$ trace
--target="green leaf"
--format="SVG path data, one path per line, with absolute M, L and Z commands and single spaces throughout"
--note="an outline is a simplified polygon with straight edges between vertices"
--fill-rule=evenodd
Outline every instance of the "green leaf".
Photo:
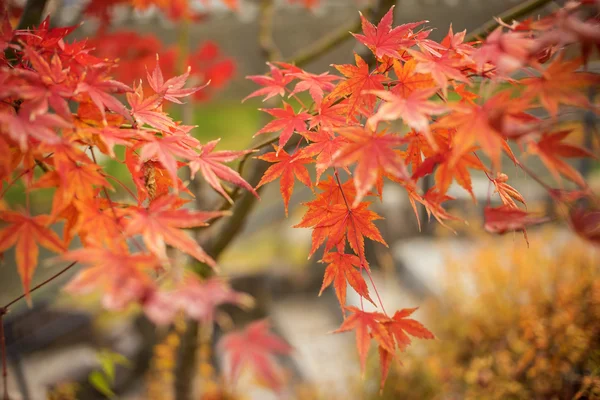
M 115 393 L 114 393 L 110 387 L 110 384 L 106 375 L 99 371 L 93 371 L 88 377 L 89 383 L 97 390 L 101 393 L 108 398 L 112 399 L 116 397 Z

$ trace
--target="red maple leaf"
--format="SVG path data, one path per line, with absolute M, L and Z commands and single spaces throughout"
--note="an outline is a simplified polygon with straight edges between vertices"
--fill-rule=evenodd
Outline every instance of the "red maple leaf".
M 310 144 L 302 149 L 301 150 L 302 157 L 312 157 L 316 156 L 316 170 L 317 174 L 316 178 L 317 182 L 328 167 L 329 168 L 332 164 L 334 155 L 346 141 L 344 137 L 340 136 L 335 136 L 331 132 L 323 130 L 319 130 L 317 131 L 310 131 L 300 132 L 300 134 L 308 140 Z
M 327 72 L 317 75 L 303 71 L 300 73 L 295 73 L 288 75 L 301 80 L 295 86 L 293 90 L 288 97 L 292 97 L 294 95 L 308 90 L 317 107 L 321 104 L 325 91 L 329 92 L 336 86 L 331 82 L 341 79 L 340 77 L 331 75 Z
M 269 132 L 276 132 L 281 130 L 279 141 L 279 150 L 282 150 L 294 132 L 294 131 L 301 132 L 306 130 L 306 121 L 311 118 L 311 115 L 305 112 L 300 112 L 296 114 L 292 106 L 284 102 L 284 108 L 260 109 L 260 110 L 268 113 L 275 117 L 276 119 L 270 122 L 255 134 L 254 136 Z
M 209 142 L 202 146 L 200 153 L 197 158 L 193 159 L 189 164 L 192 176 L 195 176 L 198 171 L 200 171 L 205 180 L 219 193 L 223 195 L 231 204 L 233 201 L 227 192 L 222 186 L 220 180 L 230 182 L 249 191 L 258 198 L 259 196 L 252 186 L 244 180 L 238 172 L 223 164 L 223 163 L 232 161 L 239 157 L 253 152 L 253 150 L 237 151 L 213 151 L 220 139 Z
M 508 232 L 517 231 L 523 231 L 526 241 L 528 242 L 526 231 L 526 227 L 532 225 L 540 224 L 548 221 L 550 218 L 532 216 L 531 214 L 525 211 L 515 208 L 510 205 L 504 205 L 497 207 L 486 206 L 484 210 L 484 218 L 485 220 L 484 229 L 491 233 L 503 234 Z
M 231 304 L 243 306 L 252 306 L 253 299 L 248 295 L 233 290 L 224 280 L 217 278 L 211 278 L 207 280 L 201 280 L 196 274 L 187 274 L 182 281 L 178 283 L 174 289 L 169 291 L 156 291 L 146 298 L 143 304 L 144 311 L 150 320 L 157 324 L 164 325 L 173 322 L 179 310 L 184 310 L 188 316 L 200 322 L 209 323 L 214 320 L 214 314 L 218 306 L 225 304 Z
M 44 113 L 40 114 L 33 113 L 37 104 L 30 102 L 25 102 L 20 107 L 18 113 L 10 112 L 0 112 L 0 124 L 5 124 L 7 134 L 18 144 L 22 151 L 28 150 L 30 137 L 36 139 L 43 143 L 57 143 L 61 140 L 56 133 L 55 128 L 70 128 L 71 124 L 67 122 L 55 114 Z
M 93 246 L 70 251 L 63 255 L 63 259 L 91 265 L 90 267 L 82 271 L 66 285 L 65 290 L 74 294 L 87 294 L 95 290 L 102 290 L 102 303 L 107 309 L 116 310 L 121 310 L 131 303 L 143 299 L 148 293 L 154 289 L 154 284 L 148 273 L 157 268 L 160 264 L 159 260 L 153 254 L 141 253 L 130 254 L 126 249 L 113 250 L 102 247 Z
M 281 70 L 271 63 L 267 63 L 270 69 L 271 76 L 259 75 L 247 76 L 246 78 L 264 87 L 253 92 L 242 100 L 243 102 L 250 98 L 264 95 L 263 102 L 277 95 L 284 96 L 286 87 L 294 78 L 288 74 L 284 74 Z
M 423 89 L 413 91 L 409 96 L 405 98 L 388 91 L 375 91 L 371 92 L 385 101 L 379 108 L 376 114 L 370 117 L 367 123 L 371 129 L 375 129 L 380 121 L 385 120 L 394 120 L 401 118 L 410 127 L 425 134 L 431 144 L 435 149 L 436 145 L 430 134 L 429 123 L 431 116 L 443 113 L 447 111 L 447 107 L 442 104 L 429 100 L 432 95 L 438 90 L 434 88 L 432 89 Z
M 402 55 L 398 54 L 398 50 L 412 47 L 417 42 L 411 36 L 412 30 L 427 21 L 421 21 L 402 25 L 392 28 L 393 14 L 395 6 L 392 6 L 388 12 L 384 15 L 376 27 L 370 22 L 360 13 L 362 28 L 364 34 L 352 34 L 356 39 L 372 50 L 375 55 L 379 58 L 386 56 L 400 59 Z
M 147 70 L 147 79 L 150 86 L 155 92 L 167 100 L 177 104 L 183 104 L 178 98 L 186 97 L 193 94 L 207 86 L 211 82 L 208 82 L 203 86 L 198 87 L 184 88 L 186 82 L 190 74 L 191 67 L 188 67 L 185 73 L 181 75 L 173 77 L 165 81 L 159 63 L 159 59 L 157 54 L 155 67 L 151 75 Z
M 123 116 L 129 120 L 131 119 L 129 112 L 123 104 L 118 99 L 113 96 L 113 93 L 127 93 L 133 90 L 123 83 L 107 78 L 107 67 L 104 65 L 89 67 L 83 77 L 83 81 L 78 84 L 75 93 L 86 93 L 92 101 L 99 109 L 104 120 L 105 118 L 105 108 L 106 108 Z
M 356 66 L 350 64 L 338 65 L 333 66 L 348 79 L 339 82 L 330 95 L 334 99 L 348 97 L 346 117 L 346 120 L 352 120 L 357 110 L 364 106 L 371 110 L 374 107 L 377 99 L 375 95 L 368 93 L 368 91 L 385 89 L 382 82 L 388 81 L 387 77 L 374 71 L 370 73 L 368 64 L 356 53 L 355 58 Z
M 242 332 L 233 332 L 226 335 L 221 339 L 218 346 L 224 352 L 229 363 L 228 374 L 230 379 L 234 382 L 239 378 L 241 372 L 244 367 L 250 367 L 256 375 L 259 380 L 263 382 L 272 389 L 279 390 L 283 384 L 283 372 L 273 355 L 277 354 L 284 355 L 288 354 L 292 351 L 292 347 L 277 336 L 271 333 L 269 323 L 265 320 L 250 323 Z
M 163 96 L 159 94 L 144 98 L 143 88 L 140 81 L 134 92 L 127 93 L 127 98 L 131 108 L 131 114 L 139 126 L 146 124 L 156 129 L 163 131 L 169 131 L 171 127 L 175 127 L 175 122 L 164 112 L 160 108 L 163 101 Z
M 146 247 L 162 261 L 167 261 L 166 246 L 168 244 L 190 255 L 214 268 L 216 267 L 216 263 L 200 246 L 197 242 L 184 232 L 181 228 L 189 228 L 208 225 L 207 221 L 227 214 L 226 212 L 216 211 L 192 211 L 185 209 L 176 209 L 179 199 L 174 196 L 165 195 L 152 202 L 148 208 L 130 207 L 125 211 L 129 217 L 125 222 L 126 227 L 125 234 L 129 236 L 138 234 L 142 235 Z
M 257 186 L 257 188 L 276 179 L 280 178 L 280 191 L 284 202 L 286 217 L 288 214 L 288 205 L 293 192 L 294 182 L 294 176 L 302 183 L 312 189 L 312 183 L 308 171 L 304 164 L 315 162 L 312 158 L 304 156 L 300 151 L 290 156 L 286 151 L 273 144 L 275 152 L 268 153 L 258 157 L 260 159 L 274 164 L 267 169 Z

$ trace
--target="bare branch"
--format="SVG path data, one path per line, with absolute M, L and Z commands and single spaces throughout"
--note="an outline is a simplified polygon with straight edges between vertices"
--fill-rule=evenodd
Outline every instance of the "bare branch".
M 513 20 L 519 19 L 530 14 L 540 8 L 552 2 L 554 0 L 529 0 L 514 7 L 501 14 L 498 18 L 499 19 L 510 24 Z M 471 41 L 484 39 L 495 29 L 500 25 L 496 19 L 492 19 L 473 31 L 466 37 L 465 41 L 469 42 Z

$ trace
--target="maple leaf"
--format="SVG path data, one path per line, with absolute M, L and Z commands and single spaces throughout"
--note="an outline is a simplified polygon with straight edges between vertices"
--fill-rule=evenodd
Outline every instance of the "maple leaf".
M 138 205 L 141 205 L 148 198 L 151 202 L 156 198 L 169 193 L 171 188 L 174 188 L 176 192 L 182 191 L 192 195 L 185 186 L 180 178 L 173 180 L 172 176 L 160 162 L 151 160 L 141 162 L 140 158 L 131 148 L 127 148 L 125 152 L 125 164 L 130 173 L 137 190 L 138 198 Z M 176 167 L 181 167 L 186 165 L 181 162 L 176 162 Z
M 184 232 L 181 228 L 189 228 L 208 225 L 206 221 L 229 214 L 222 211 L 192 211 L 185 209 L 176 209 L 178 197 L 166 195 L 152 201 L 148 208 L 130 207 L 126 211 L 129 216 L 125 223 L 126 225 L 125 234 L 129 236 L 141 234 L 147 248 L 161 260 L 167 260 L 166 243 L 195 258 L 199 261 L 207 264 L 216 269 L 216 262 L 201 248 L 197 242 Z
M 319 125 L 322 130 L 332 131 L 333 128 L 347 125 L 347 120 L 345 113 L 346 105 L 340 103 L 336 103 L 328 96 L 324 101 L 320 103 L 316 111 L 316 115 L 312 116 L 309 122 L 309 129 L 312 129 Z
M 310 144 L 302 149 L 301 152 L 302 157 L 314 157 L 316 154 L 316 171 L 317 173 L 316 180 L 319 181 L 321 176 L 332 164 L 334 155 L 339 149 L 342 144 L 347 142 L 343 136 L 335 136 L 330 132 L 323 130 L 319 130 L 317 131 L 310 131 L 300 132 L 300 134 L 308 140 Z
M 18 270 L 24 289 L 25 294 L 30 300 L 30 283 L 37 265 L 39 251 L 38 244 L 54 252 L 61 253 L 67 249 L 64 244 L 55 233 L 48 226 L 52 219 L 47 215 L 32 216 L 12 211 L 2 210 L 0 213 L 0 220 L 10 224 L 0 230 L 0 254 L 15 245 L 15 257 Z
M 548 111 L 551 116 L 556 117 L 558 112 L 558 108 L 560 104 L 564 104 L 588 108 L 592 106 L 586 95 L 581 90 L 596 84 L 600 83 L 600 75 L 587 72 L 575 72 L 583 64 L 581 59 L 563 61 L 564 53 L 561 53 L 543 72 L 541 76 L 522 79 L 519 83 L 526 87 L 522 95 L 526 97 L 538 98 L 542 106 Z
M 376 100 L 376 96 L 368 92 L 374 90 L 384 90 L 383 82 L 388 81 L 387 77 L 374 71 L 370 73 L 368 64 L 355 52 L 355 58 L 356 66 L 350 64 L 338 65 L 333 65 L 337 70 L 344 75 L 347 79 L 340 82 L 330 94 L 330 97 L 335 99 L 344 97 L 348 97 L 347 110 L 347 120 L 353 118 L 356 111 L 358 108 L 365 106 L 371 109 L 375 106 Z
M 292 347 L 277 336 L 270 332 L 270 324 L 266 319 L 249 324 L 243 331 L 229 333 L 220 340 L 218 346 L 225 354 L 229 363 L 228 374 L 231 381 L 235 382 L 239 377 L 241 372 L 244 367 L 250 367 L 259 379 L 272 389 L 279 390 L 283 384 L 283 372 L 273 355 L 277 354 L 284 355 L 288 354 L 292 351 Z
M 429 121 L 432 115 L 442 114 L 447 111 L 447 107 L 441 104 L 430 101 L 429 98 L 438 90 L 434 88 L 432 89 L 424 89 L 415 91 L 405 98 L 388 91 L 373 91 L 371 92 L 385 101 L 379 108 L 376 114 L 369 118 L 367 124 L 371 129 L 375 129 L 380 121 L 385 120 L 394 120 L 401 118 L 410 127 L 423 133 L 430 141 L 430 143 L 435 149 L 436 145 L 430 134 L 429 125 Z
M 479 158 L 473 153 L 465 153 L 452 165 L 450 164 L 449 159 L 446 154 L 439 153 L 431 158 L 441 157 L 435 161 L 439 162 L 434 176 L 435 178 L 436 186 L 440 194 L 445 194 L 454 180 L 462 187 L 467 190 L 476 203 L 476 199 L 472 189 L 471 175 L 468 169 L 487 170 L 481 162 Z M 426 159 L 423 164 L 425 164 L 429 159 Z
M 90 200 L 96 195 L 94 186 L 111 188 L 110 185 L 101 173 L 101 167 L 95 164 L 86 164 L 80 165 L 72 162 L 62 164 L 61 168 L 45 173 L 31 188 L 41 188 L 56 187 L 58 188 L 53 197 L 52 217 L 56 217 L 61 211 L 72 203 L 76 199 L 84 201 Z
M 565 143 L 562 141 L 571 133 L 570 129 L 561 131 L 543 134 L 539 142 L 530 142 L 528 147 L 530 152 L 539 156 L 541 160 L 551 173 L 557 182 L 561 182 L 561 174 L 581 187 L 586 187 L 587 185 L 584 179 L 578 171 L 560 158 L 587 157 L 596 158 L 590 151 L 576 146 Z
M 316 250 L 327 239 L 325 251 L 328 251 L 335 246 L 343 247 L 346 240 L 347 240 L 354 252 L 364 261 L 364 237 L 381 243 L 387 245 L 380 232 L 373 222 L 374 220 L 383 219 L 378 214 L 368 209 L 370 202 L 363 202 L 354 207 L 349 208 L 347 204 L 335 204 L 329 207 L 329 211 L 315 226 L 315 230 L 320 228 L 323 232 L 316 242 L 313 234 L 313 239 L 312 248 Z
M 509 74 L 522 67 L 526 63 L 529 58 L 534 45 L 534 40 L 528 37 L 529 34 L 525 32 L 511 32 L 503 33 L 503 26 L 498 26 L 486 39 L 484 43 L 471 55 L 476 64 L 478 69 L 482 70 L 485 63 L 489 62 L 495 66 L 500 74 Z
M 49 103 L 57 114 L 66 120 L 71 120 L 71 112 L 66 99 L 73 95 L 73 89 L 70 84 L 69 80 L 72 80 L 68 70 L 64 70 L 60 58 L 57 54 L 53 55 L 49 64 L 46 60 L 30 47 L 26 46 L 24 51 L 32 66 L 38 73 L 36 74 L 26 70 L 14 70 L 25 76 L 25 78 L 31 81 L 31 85 L 19 85 L 18 94 L 26 99 L 35 99 L 35 101 L 41 103 L 40 107 L 46 111 L 48 108 Z
M 165 81 L 159 63 L 159 57 L 157 53 L 156 60 L 156 65 L 151 75 L 147 70 L 147 79 L 150 86 L 155 92 L 166 100 L 170 101 L 177 104 L 183 104 L 178 98 L 186 97 L 193 94 L 207 86 L 210 82 L 210 81 L 201 87 L 183 88 L 191 72 L 191 67 L 188 67 L 185 73 L 181 75 L 173 77 Z
M 403 309 L 395 312 L 394 316 L 390 319 L 382 322 L 392 337 L 393 337 L 398 348 L 402 351 L 412 342 L 409 335 L 415 337 L 423 339 L 434 339 L 435 337 L 432 333 L 419 322 L 408 317 L 418 309 L 416 307 L 411 309 Z M 379 346 L 381 370 L 381 380 L 380 384 L 381 390 L 383 390 L 391 362 L 394 357 L 394 352 L 388 352 L 384 347 Z
M 43 143 L 58 143 L 60 140 L 55 131 L 56 128 L 70 128 L 71 124 L 54 114 L 45 113 L 41 114 L 34 114 L 35 103 L 26 102 L 21 105 L 17 114 L 9 112 L 0 112 L 0 124 L 5 125 L 7 134 L 19 144 L 20 150 L 25 151 L 29 148 L 28 141 L 30 137 L 38 140 Z
M 415 72 L 417 64 L 413 58 L 402 64 L 399 60 L 394 60 L 393 65 L 394 72 L 396 73 L 397 79 L 394 86 L 391 89 L 392 93 L 399 95 L 400 97 L 407 98 L 413 91 L 420 89 L 428 89 L 434 87 L 435 84 L 430 74 Z
M 308 90 L 317 107 L 321 104 L 324 95 L 324 91 L 330 92 L 335 86 L 332 82 L 341 79 L 340 77 L 331 75 L 327 72 L 317 75 L 306 72 L 302 72 L 288 75 L 300 79 L 300 81 L 295 86 L 293 90 L 288 97 L 292 97 L 294 95 Z
M 402 56 L 397 52 L 402 48 L 408 48 L 413 46 L 417 42 L 410 38 L 411 31 L 415 28 L 427 22 L 423 21 L 402 25 L 392 28 L 393 14 L 395 6 L 392 6 L 388 12 L 384 15 L 376 27 L 370 22 L 360 12 L 363 34 L 352 34 L 356 39 L 370 49 L 379 58 L 386 56 L 399 59 Z
M 453 27 L 450 23 L 449 31 L 440 44 L 446 48 L 461 56 L 468 56 L 475 50 L 471 43 L 463 43 L 466 35 L 466 30 L 464 30 L 455 34 L 453 31 Z
M 294 176 L 302 183 L 306 186 L 312 189 L 312 183 L 308 171 L 304 164 L 315 162 L 310 157 L 306 157 L 300 152 L 290 155 L 284 150 L 273 144 L 275 152 L 267 153 L 257 158 L 274 164 L 269 167 L 265 172 L 257 186 L 257 188 L 276 179 L 280 178 L 280 191 L 284 202 L 286 217 L 288 214 L 288 205 L 293 192 L 294 182 Z
M 171 127 L 175 127 L 175 122 L 165 113 L 160 109 L 163 99 L 162 95 L 156 94 L 150 97 L 144 98 L 143 88 L 141 82 L 140 82 L 134 92 L 127 93 L 127 99 L 131 107 L 131 114 L 135 120 L 140 126 L 146 124 L 156 129 L 163 131 L 169 131 Z
M 569 214 L 569 222 L 575 232 L 581 237 L 595 244 L 600 244 L 600 210 L 594 207 L 586 207 L 582 205 L 572 208 Z
M 142 138 L 147 141 L 142 146 L 139 159 L 141 163 L 150 160 L 155 157 L 168 172 L 173 182 L 178 182 L 177 171 L 178 165 L 175 156 L 178 156 L 190 160 L 197 158 L 197 153 L 193 150 L 197 145 L 197 140 L 190 136 L 186 135 L 169 135 L 161 137 L 153 135 Z M 178 190 L 177 185 L 174 190 Z
M 361 365 L 361 369 L 364 373 L 367 355 L 370 345 L 371 336 L 375 339 L 380 346 L 390 353 L 394 353 L 394 341 L 383 323 L 390 318 L 383 314 L 375 312 L 365 312 L 353 306 L 345 307 L 351 314 L 334 333 L 339 333 L 354 330 L 356 331 L 356 343 L 359 355 Z
M 102 290 L 102 305 L 109 310 L 121 310 L 132 302 L 138 301 L 144 298 L 148 293 L 154 289 L 154 284 L 148 273 L 160 266 L 160 262 L 154 255 L 145 253 L 137 253 L 131 254 L 124 249 L 116 251 L 102 247 L 92 246 L 67 252 L 61 258 L 70 261 L 74 261 L 90 265 L 90 267 L 82 271 L 64 287 L 66 291 L 73 294 L 87 294 L 95 290 Z
M 487 232 L 502 234 L 513 231 L 522 231 L 528 244 L 526 229 L 527 226 L 539 224 L 549 221 L 549 218 L 536 217 L 525 211 L 515 208 L 510 205 L 503 205 L 498 207 L 493 207 L 487 206 L 484 210 L 484 217 L 485 221 L 484 228 Z
M 496 178 L 491 180 L 495 187 L 495 190 L 499 195 L 503 204 L 511 206 L 514 208 L 518 208 L 515 202 L 515 200 L 520 202 L 525 205 L 525 200 L 521 194 L 515 189 L 511 186 L 506 183 L 508 181 L 508 177 L 506 174 L 498 172 Z
M 244 180 L 238 172 L 223 164 L 223 163 L 232 161 L 241 156 L 254 152 L 253 150 L 237 151 L 213 151 L 220 139 L 216 139 L 201 147 L 200 155 L 189 163 L 192 177 L 199 171 L 207 182 L 219 193 L 223 195 L 231 204 L 233 201 L 225 189 L 221 185 L 220 179 L 230 182 L 251 192 L 255 197 L 259 198 L 258 194 L 251 185 Z
M 295 131 L 301 132 L 306 130 L 306 121 L 311 118 L 311 115 L 305 112 L 300 112 L 296 114 L 292 106 L 285 102 L 284 102 L 284 108 L 260 109 L 260 110 L 268 113 L 275 117 L 276 119 L 270 122 L 255 134 L 253 137 L 264 133 L 281 131 L 279 141 L 279 149 L 282 149 Z
M 509 92 L 505 91 L 497 94 L 481 105 L 472 104 L 464 102 L 453 105 L 452 112 L 443 116 L 435 122 L 435 127 L 457 129 L 452 139 L 450 162 L 451 166 L 457 162 L 463 154 L 471 151 L 475 143 L 479 143 L 482 149 L 491 159 L 495 169 L 499 170 L 501 153 L 503 149 L 512 159 L 516 160 L 506 141 L 505 137 L 510 135 L 512 127 L 513 117 L 518 119 L 522 110 L 527 108 L 529 102 L 526 98 L 512 99 Z
M 335 130 L 348 141 L 341 145 L 339 149 L 334 155 L 332 160 L 334 165 L 345 167 L 357 161 L 353 176 L 357 193 L 353 206 L 357 205 L 371 189 L 375 184 L 378 178 L 380 169 L 399 179 L 410 179 L 403 161 L 399 154 L 392 149 L 405 143 L 404 139 L 394 134 L 388 134 L 384 131 L 377 133 L 372 130 L 361 127 L 348 127 Z
M 368 265 L 362 263 L 359 257 L 353 254 L 345 254 L 342 252 L 330 252 L 325 254 L 321 262 L 328 263 L 326 268 L 322 286 L 319 293 L 319 297 L 325 289 L 333 283 L 336 295 L 342 308 L 346 305 L 346 288 L 348 284 L 362 297 L 370 301 L 374 304 L 373 300 L 370 298 L 367 285 L 362 276 L 360 271 L 364 268 L 368 268 Z
M 449 53 L 438 56 L 429 52 L 420 52 L 412 50 L 408 51 L 414 58 L 417 63 L 416 66 L 415 71 L 419 73 L 429 73 L 436 84 L 442 91 L 444 98 L 447 98 L 447 91 L 448 81 L 452 80 L 455 82 L 465 82 L 469 84 L 468 78 L 458 68 L 463 66 L 463 61 L 458 61 Z
M 288 74 L 283 74 L 281 70 L 271 63 L 267 63 L 270 69 L 271 77 L 262 75 L 247 76 L 246 79 L 249 79 L 258 84 L 264 87 L 253 92 L 244 98 L 242 102 L 246 101 L 247 99 L 264 95 L 263 102 L 277 95 L 284 96 L 287 85 L 293 81 L 293 77 Z
M 132 92 L 131 88 L 124 84 L 106 77 L 107 67 L 102 64 L 97 66 L 89 67 L 83 77 L 83 81 L 78 84 L 74 94 L 82 93 L 86 93 L 92 101 L 98 108 L 101 113 L 103 119 L 105 119 L 105 108 L 124 116 L 126 119 L 131 120 L 129 112 L 123 104 L 112 95 L 112 93 L 125 93 Z
M 247 307 L 253 305 L 253 299 L 247 294 L 235 291 L 223 280 L 218 278 L 212 278 L 203 281 L 197 276 L 190 273 L 171 291 L 156 291 L 144 300 L 143 307 L 145 313 L 152 322 L 162 325 L 172 323 L 179 310 L 184 310 L 189 317 L 204 323 L 211 323 L 214 319 L 216 308 L 223 304 L 232 304 Z

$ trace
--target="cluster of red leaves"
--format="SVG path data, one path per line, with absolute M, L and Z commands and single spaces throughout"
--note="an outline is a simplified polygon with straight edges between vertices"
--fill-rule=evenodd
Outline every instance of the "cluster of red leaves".
M 188 201 L 183 195 L 188 192 L 178 175 L 178 170 L 188 168 L 194 177 L 198 172 L 218 192 L 230 200 L 223 186 L 224 181 L 256 193 L 227 163 L 250 152 L 215 151 L 216 141 L 203 144 L 190 134 L 192 127 L 173 120 L 162 108 L 168 103 L 181 104 L 182 99 L 200 91 L 202 87 L 184 87 L 191 70 L 166 80 L 158 63 L 146 74 L 147 86 L 139 82 L 132 88 L 112 78 L 118 63 L 92 54 L 85 42 L 66 42 L 66 38 L 76 27 L 50 28 L 48 19 L 32 31 L 14 31 L 4 13 L 0 17 L 0 178 L 4 187 L 1 196 L 14 184 L 23 185 L 27 202 L 10 211 L 3 201 L 0 210 L 0 253 L 14 247 L 17 267 L 27 296 L 38 261 L 39 246 L 60 254 L 60 259 L 89 265 L 66 286 L 71 293 L 101 291 L 106 308 L 118 310 L 138 302 L 150 318 L 158 323 L 169 323 L 178 310 L 184 310 L 191 318 L 211 321 L 215 307 L 223 303 L 244 305 L 248 300 L 218 279 L 202 281 L 192 276 L 177 279 L 178 274 L 170 274 L 172 261 L 167 253 L 168 245 L 212 267 L 216 266 L 215 262 L 185 230 L 208 225 L 209 221 L 227 214 L 222 211 L 195 211 L 185 206 Z M 113 183 L 124 185 L 97 162 L 100 154 L 126 165 L 137 190 L 137 194 L 130 191 L 131 201 L 115 202 L 109 196 Z M 29 205 L 30 194 L 41 187 L 54 189 L 51 211 L 35 215 Z M 115 146 L 125 147 L 125 160 L 120 160 L 115 154 Z M 80 239 L 81 249 L 67 251 L 76 236 Z M 168 277 L 160 286 L 155 279 L 160 276 Z
M 190 80 L 211 83 L 204 90 L 196 91 L 193 95 L 194 100 L 201 101 L 209 100 L 214 93 L 222 89 L 233 77 L 236 67 L 233 59 L 223 55 L 217 44 L 211 41 L 206 41 L 198 45 L 186 58 L 182 60 L 180 47 L 175 45 L 166 46 L 154 35 L 142 35 L 133 31 L 118 31 L 111 33 L 101 33 L 88 40 L 88 45 L 95 49 L 94 54 L 100 58 L 119 59 L 119 68 L 114 70 L 114 77 L 120 81 L 128 83 L 135 81 L 146 74 L 146 66 L 154 64 L 158 54 L 159 65 L 165 75 L 170 76 L 175 75 L 177 66 L 181 64 L 191 66 Z M 143 88 L 148 90 L 149 86 L 145 84 Z
M 418 218 L 416 203 L 420 204 L 441 223 L 455 218 L 444 209 L 443 203 L 453 198 L 446 193 L 454 181 L 474 197 L 471 173 L 476 170 L 483 171 L 499 195 L 502 206 L 485 206 L 486 229 L 492 232 L 525 231 L 526 226 L 544 221 L 518 207 L 526 201 L 507 181 L 501 162 L 503 152 L 517 166 L 523 166 L 509 145 L 511 141 L 525 154 L 538 157 L 561 185 L 561 176 L 578 186 L 585 196 L 591 196 L 584 179 L 565 159 L 575 157 L 594 157 L 590 152 L 565 141 L 570 131 L 554 131 L 559 107 L 570 106 L 599 111 L 583 90 L 600 82 L 600 75 L 579 70 L 585 63 L 591 46 L 600 45 L 600 25 L 597 20 L 582 21 L 577 14 L 583 6 L 574 2 L 570 6 L 541 19 L 499 27 L 484 41 L 465 43 L 465 32 L 454 33 L 452 27 L 440 43 L 429 39 L 430 29 L 423 28 L 425 21 L 392 27 L 393 7 L 375 27 L 361 15 L 363 33 L 353 35 L 374 54 L 373 66 L 355 53 L 355 64 L 333 65 L 342 76 L 325 73 L 317 75 L 285 63 L 270 64 L 268 75 L 247 77 L 262 87 L 247 97 L 294 97 L 298 102 L 297 108 L 283 100 L 281 108 L 263 109 L 275 118 L 256 133 L 279 132 L 278 147 L 259 158 L 271 164 L 258 186 L 279 179 L 286 214 L 296 179 L 316 192 L 315 199 L 305 203 L 307 209 L 297 227 L 312 228 L 312 246 L 309 257 L 324 245 L 322 261 L 327 264 L 322 290 L 333 284 L 342 309 L 351 313 L 338 331 L 355 330 L 360 357 L 363 365 L 371 340 L 376 340 L 380 350 L 383 386 L 391 360 L 410 343 L 408 335 L 428 339 L 434 336 L 418 322 L 407 318 L 414 310 L 402 310 L 389 317 L 378 299 L 382 312 L 369 312 L 346 304 L 346 291 L 348 283 L 364 300 L 374 303 L 363 275 L 371 276 L 365 255 L 364 238 L 386 244 L 374 222 L 382 217 L 373 211 L 367 197 L 382 196 L 385 177 L 404 188 Z M 578 233 L 597 239 L 597 228 L 581 224 L 583 213 L 578 211 L 576 228 Z M 566 59 L 564 47 L 573 43 L 582 45 L 584 58 Z M 433 174 L 434 185 L 423 194 L 420 190 L 421 178 Z M 297 95 L 307 91 L 313 102 L 307 108 Z M 316 163 L 316 176 L 310 174 L 306 164 Z M 511 78 L 515 72 L 526 72 L 525 78 Z M 345 170 L 347 178 L 343 182 L 341 170 Z

